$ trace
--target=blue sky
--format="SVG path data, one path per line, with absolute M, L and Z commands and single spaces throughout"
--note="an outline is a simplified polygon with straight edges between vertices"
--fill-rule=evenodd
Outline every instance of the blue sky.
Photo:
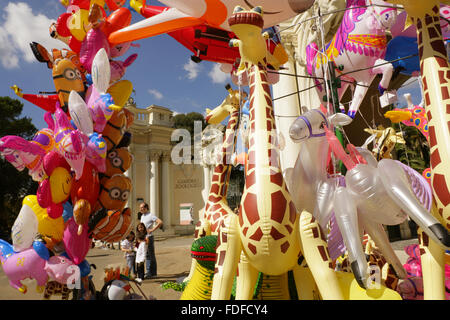
M 136 92 L 134 97 L 138 107 L 144 108 L 152 104 L 160 105 L 182 113 L 194 111 L 204 113 L 205 108 L 210 108 L 215 106 L 223 100 L 227 93 L 224 88 L 225 84 L 231 82 L 229 76 L 218 70 L 218 64 L 206 61 L 196 64 L 190 61 L 191 52 L 166 34 L 137 41 L 141 48 L 132 48 L 120 59 L 124 59 L 133 53 L 138 53 L 138 59 L 129 67 L 124 78 L 132 81 Z M 35 59 L 28 44 L 32 41 L 40 43 L 48 49 L 64 47 L 63 43 L 49 37 L 48 27 L 66 9 L 56 0 L 23 0 L 16 2 L 5 0 L 0 0 L 0 96 L 17 97 L 9 87 L 16 84 L 26 93 L 32 93 L 36 94 L 40 91 L 55 91 L 51 74 L 51 70 Z M 44 111 L 32 104 L 20 98 L 24 105 L 23 115 L 31 117 L 35 126 L 39 129 L 46 126 L 43 119 Z M 406 103 L 402 95 L 406 92 L 412 92 L 413 103 L 417 104 L 421 101 L 420 91 L 416 81 L 414 85 L 409 85 L 399 90 L 399 105 L 405 107 Z M 142 16 L 131 10 L 133 17 L 132 23 L 142 20 Z M 160 5 L 157 1 L 152 0 L 151 4 Z
M 139 44 L 141 48 L 131 48 L 120 60 L 124 59 L 134 53 L 138 54 L 137 60 L 128 68 L 124 78 L 132 82 L 136 91 L 135 98 L 138 107 L 144 108 L 152 104 L 163 106 L 182 113 L 194 111 L 204 113 L 205 108 L 211 108 L 221 103 L 227 93 L 224 87 L 226 83 L 231 82 L 230 77 L 218 70 L 218 65 L 204 60 L 199 64 L 190 63 L 191 52 L 167 35 L 162 35 L 151 38 L 139 40 L 133 43 Z M 51 74 L 51 70 L 44 64 L 37 61 L 32 54 L 28 44 L 32 41 L 40 43 L 48 49 L 65 47 L 63 43 L 50 38 L 48 28 L 66 9 L 56 0 L 23 0 L 18 2 L 0 0 L 0 96 L 7 96 L 18 98 L 9 87 L 16 84 L 26 93 L 37 93 L 41 91 L 55 91 Z M 24 104 L 23 114 L 32 118 L 33 122 L 38 129 L 46 126 L 43 119 L 44 111 L 38 107 L 19 98 Z M 133 23 L 144 18 L 131 9 L 133 16 Z M 162 5 L 156 1 L 150 1 L 155 5 Z

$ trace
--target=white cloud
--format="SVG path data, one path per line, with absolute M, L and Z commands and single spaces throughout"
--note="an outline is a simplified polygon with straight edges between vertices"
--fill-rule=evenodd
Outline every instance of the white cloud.
M 150 89 L 147 91 L 157 99 L 160 100 L 163 98 L 163 94 L 157 90 L 155 89 Z
M 230 80 L 230 75 L 226 73 L 223 72 L 220 68 L 220 64 L 218 64 L 216 63 L 208 74 L 208 76 L 212 79 L 213 83 L 225 83 Z
M 183 68 L 186 72 L 187 70 L 187 78 L 191 80 L 193 80 L 197 78 L 199 74 L 200 70 L 200 66 L 191 60 L 183 66 Z
M 32 62 L 37 61 L 32 52 L 29 45 L 32 42 L 37 42 L 44 46 L 49 51 L 53 48 L 61 48 L 66 47 L 63 43 L 50 37 L 49 32 L 49 27 L 54 20 L 42 14 L 35 14 L 29 5 L 23 2 L 10 2 L 2 9 L 5 12 L 0 23 L 0 60 L 4 68 L 10 69 L 19 67 L 21 60 L 28 62 Z

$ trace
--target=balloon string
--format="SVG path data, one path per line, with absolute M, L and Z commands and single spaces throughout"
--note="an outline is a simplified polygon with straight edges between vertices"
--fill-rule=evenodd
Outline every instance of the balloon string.
M 327 12 L 323 13 L 322 16 L 330 15 L 341 12 L 349 10 L 357 9 L 362 8 L 366 8 L 374 6 L 388 8 L 393 8 L 399 10 L 403 10 L 405 9 L 400 6 L 394 6 L 375 4 L 370 4 L 372 5 L 357 6 L 341 9 L 334 10 Z M 280 33 L 296 26 L 317 18 L 317 16 L 313 16 L 289 26 L 283 29 L 281 29 L 276 33 Z
M 387 61 L 386 62 L 371 66 L 372 67 L 368 67 L 359 69 L 357 69 L 344 73 L 340 74 L 339 77 L 341 77 L 345 75 L 361 71 L 372 69 L 376 67 L 381 66 L 386 64 L 390 64 L 393 62 L 395 62 L 411 58 L 419 55 L 417 54 L 419 53 L 415 54 L 414 54 L 396 59 Z

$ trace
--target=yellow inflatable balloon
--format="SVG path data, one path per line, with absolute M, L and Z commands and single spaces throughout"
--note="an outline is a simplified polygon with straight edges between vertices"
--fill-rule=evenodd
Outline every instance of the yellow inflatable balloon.
M 340 287 L 344 297 L 344 300 L 402 300 L 402 299 L 399 293 L 384 286 L 380 284 L 378 288 L 369 289 L 365 290 L 359 286 L 352 273 L 344 272 L 336 272 L 336 273 Z
M 107 93 L 109 93 L 112 97 L 115 104 L 116 105 L 120 107 L 123 107 L 128 100 L 132 92 L 133 88 L 133 86 L 131 82 L 127 80 L 121 80 L 108 88 Z
M 72 35 L 79 41 L 83 41 L 86 35 L 89 24 L 88 17 L 89 19 L 89 10 L 81 9 L 72 14 L 68 21 L 68 27 Z
M 52 200 L 55 203 L 60 203 L 68 199 L 71 190 L 72 184 L 72 177 L 69 171 L 62 167 L 56 167 L 53 171 L 49 178 L 50 181 Z
M 42 236 L 50 238 L 57 242 L 62 241 L 64 229 L 64 222 L 62 216 L 56 219 L 53 219 L 48 216 L 46 209 L 39 206 L 36 195 L 27 195 L 23 201 L 23 205 L 29 206 L 36 215 L 38 222 L 38 231 Z

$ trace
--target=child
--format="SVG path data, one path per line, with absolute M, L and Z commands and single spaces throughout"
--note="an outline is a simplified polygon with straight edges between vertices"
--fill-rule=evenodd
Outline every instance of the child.
M 136 255 L 137 271 L 138 278 L 136 280 L 140 282 L 144 279 L 145 265 L 147 250 L 147 244 L 146 237 L 144 233 L 138 233 L 137 238 L 137 251 Z
M 121 243 L 121 250 L 125 252 L 125 257 L 127 264 L 128 267 L 130 271 L 129 275 L 131 275 L 131 271 L 136 278 L 136 272 L 135 263 L 136 255 L 134 243 L 135 239 L 135 234 L 132 230 L 127 237 Z

